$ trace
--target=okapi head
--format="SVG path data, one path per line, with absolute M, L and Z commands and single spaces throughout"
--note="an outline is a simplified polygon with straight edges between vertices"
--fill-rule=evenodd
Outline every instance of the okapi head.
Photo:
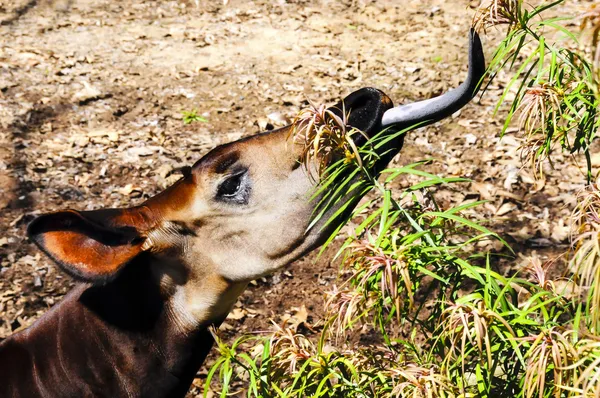
M 249 281 L 281 268 L 320 245 L 331 231 L 318 224 L 308 230 L 315 206 L 311 197 L 318 182 L 311 178 L 300 163 L 303 147 L 289 139 L 291 126 L 260 134 L 217 147 L 186 171 L 181 179 L 166 190 L 138 206 L 122 209 L 105 209 L 93 211 L 61 211 L 37 217 L 28 227 L 29 237 L 65 271 L 80 281 L 96 284 L 106 284 L 118 277 L 121 271 L 137 259 L 144 259 L 145 272 L 151 273 L 176 314 L 183 328 L 196 328 L 200 325 L 222 320 Z M 485 68 L 481 44 L 476 33 L 471 32 L 468 78 L 460 87 L 439 97 L 394 108 L 390 99 L 378 89 L 366 88 L 352 93 L 336 106 L 338 113 L 342 108 L 350 112 L 348 124 L 371 137 L 388 127 L 390 133 L 419 124 L 423 125 L 435 122 L 454 113 L 470 101 L 476 93 Z M 399 137 L 386 152 L 385 163 L 401 149 L 403 141 Z

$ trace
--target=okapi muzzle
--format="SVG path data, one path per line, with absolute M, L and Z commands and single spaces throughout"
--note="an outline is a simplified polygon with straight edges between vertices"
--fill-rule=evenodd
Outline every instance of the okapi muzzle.
M 0 397 L 183 397 L 214 341 L 206 328 L 221 323 L 249 281 L 282 268 L 320 245 L 330 231 L 318 224 L 309 229 L 315 206 L 311 196 L 317 184 L 300 162 L 303 147 L 289 139 L 292 127 L 288 126 L 217 147 L 184 172 L 184 176 L 172 186 L 141 204 L 130 208 L 89 211 L 68 210 L 42 215 L 28 226 L 29 238 L 64 271 L 80 282 L 63 300 L 29 328 L 11 336 L 0 344 Z M 465 106 L 476 94 L 486 68 L 478 34 L 470 33 L 469 70 L 467 78 L 461 86 L 439 97 L 394 108 L 391 99 L 379 90 L 366 88 L 354 92 L 333 108 L 335 112 L 351 111 L 347 123 L 372 137 L 384 130 L 387 135 L 416 125 L 421 126 L 441 120 Z M 383 167 L 402 148 L 403 140 L 401 136 L 388 145 L 378 167 Z M 365 138 L 357 138 L 356 145 L 363 145 Z

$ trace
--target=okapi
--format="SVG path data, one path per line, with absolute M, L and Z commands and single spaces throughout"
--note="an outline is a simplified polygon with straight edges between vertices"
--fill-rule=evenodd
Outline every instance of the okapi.
M 282 268 L 320 245 L 331 231 L 322 221 L 307 231 L 316 202 L 309 199 L 317 183 L 299 163 L 303 148 L 288 139 L 292 126 L 263 133 L 215 148 L 185 172 L 180 180 L 161 193 L 134 207 L 91 211 L 66 210 L 39 216 L 30 223 L 27 232 L 30 239 L 65 272 L 80 282 L 66 297 L 27 329 L 12 335 L 0 344 L 0 397 L 184 397 L 213 343 L 208 327 L 222 322 L 249 281 Z M 422 126 L 443 119 L 466 105 L 475 95 L 485 71 L 485 61 L 477 33 L 470 31 L 469 73 L 466 81 L 456 89 L 435 98 L 394 108 L 390 99 L 378 89 L 365 88 L 352 93 L 333 109 L 351 110 L 347 123 L 371 137 L 388 127 L 389 134 L 418 124 Z M 404 144 L 401 136 L 387 148 L 381 162 L 386 165 Z

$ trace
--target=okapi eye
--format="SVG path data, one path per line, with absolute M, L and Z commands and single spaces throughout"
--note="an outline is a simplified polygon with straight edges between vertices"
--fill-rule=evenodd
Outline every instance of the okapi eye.
M 234 196 L 238 192 L 241 185 L 241 175 L 237 175 L 231 177 L 226 180 L 219 186 L 218 193 L 219 196 Z
M 249 190 L 250 192 L 248 178 L 246 172 L 241 172 L 227 177 L 219 186 L 217 192 L 217 199 L 225 201 L 238 203 L 240 204 L 244 204 L 248 202 Z

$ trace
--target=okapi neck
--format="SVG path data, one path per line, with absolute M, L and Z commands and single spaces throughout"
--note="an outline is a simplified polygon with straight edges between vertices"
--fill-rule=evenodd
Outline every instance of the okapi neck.
M 32 326 L 0 343 L 0 373 L 2 377 L 0 396 L 23 397 L 82 396 L 184 397 L 213 344 L 213 339 L 206 327 L 200 327 L 193 333 L 181 333 L 171 322 L 162 293 L 149 272 L 144 272 L 144 263 L 129 265 L 115 280 L 104 286 L 78 285 L 58 304 Z
M 138 352 L 141 356 L 154 354 L 160 357 L 166 370 L 175 376 L 185 378 L 194 376 L 213 344 L 213 338 L 208 329 L 209 324 L 200 324 L 192 330 L 183 330 L 172 315 L 170 304 L 171 298 L 148 269 L 148 262 L 142 257 L 136 262 L 128 265 L 122 274 L 111 283 L 103 286 L 91 286 L 81 294 L 78 301 L 88 310 L 94 314 L 102 324 L 106 325 L 107 332 L 127 336 L 134 345 L 138 341 L 147 345 L 145 352 Z

